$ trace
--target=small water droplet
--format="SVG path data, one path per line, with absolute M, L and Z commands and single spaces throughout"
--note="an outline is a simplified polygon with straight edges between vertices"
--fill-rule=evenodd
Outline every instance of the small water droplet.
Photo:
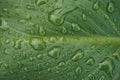
M 2 11 L 5 12 L 9 13 L 9 10 L 7 8 L 3 8 Z
M 95 62 L 94 57 L 93 59 L 92 57 L 88 59 L 86 63 L 88 65 L 93 65 Z
M 110 2 L 109 1 L 107 9 L 109 13 L 112 13 L 114 10 L 114 3 Z
M 99 68 L 105 72 L 108 76 L 112 77 L 114 68 L 115 68 L 115 65 L 113 59 L 109 58 L 104 59 L 99 65 Z
M 65 62 L 63 61 L 58 63 L 58 67 L 62 67 L 65 66 Z
M 102 76 L 98 79 L 101 80 L 105 80 L 105 76 Z
M 21 62 L 17 61 L 17 65 L 20 70 L 23 66 L 23 64 Z
M 35 57 L 38 59 L 42 59 L 44 57 L 42 56 L 44 55 L 40 54 Z
M 27 58 L 27 53 L 25 52 L 22 53 L 22 58 L 25 59 Z
M 9 39 L 8 39 L 4 42 L 7 44 L 8 44 L 12 41 Z
M 40 27 L 39 30 L 39 34 L 42 36 L 44 36 L 46 33 L 45 29 L 43 28 L 45 27 Z
M 72 27 L 73 31 L 80 31 L 80 26 L 78 24 L 74 24 L 73 22 Z
M 99 1 L 98 1 L 94 3 L 93 6 L 93 10 L 97 11 L 99 8 Z
M 32 47 L 35 51 L 36 50 L 40 51 L 44 49 L 45 49 L 46 45 L 46 44 L 43 40 L 39 39 L 31 39 L 29 42 L 29 43 Z
M 81 50 L 78 50 L 72 58 L 73 61 L 77 61 L 82 58 L 83 58 L 84 54 L 85 53 Z
M 82 68 L 81 67 L 77 67 L 75 70 L 75 74 L 78 75 L 80 75 L 82 72 Z
M 9 68 L 8 64 L 4 64 L 4 68 L 7 69 Z
M 116 60 L 120 60 L 120 48 L 118 48 L 113 54 L 113 56 Z
M 21 44 L 22 40 L 19 40 L 15 41 L 13 46 L 15 50 L 16 49 L 21 49 Z
M 53 48 L 48 52 L 48 56 L 49 56 L 53 58 L 58 59 L 60 55 L 60 51 L 61 49 L 59 47 L 55 47 Z
M 19 23 L 26 24 L 26 20 L 23 19 L 19 19 L 18 21 Z
M 50 72 L 52 71 L 51 68 L 48 68 L 47 71 Z
M 104 16 L 105 19 L 109 19 L 109 17 L 106 13 Z
M 26 5 L 26 8 L 29 10 L 35 10 L 35 6 L 31 5 L 27 4 L 29 5 Z
M 85 21 L 87 20 L 87 16 L 84 14 L 82 14 L 82 18 L 84 22 Z
M 28 70 L 27 66 L 26 68 L 25 66 L 24 71 L 27 72 Z
M 92 13 L 93 12 L 89 11 L 88 14 L 91 15 Z
M 33 61 L 37 58 L 33 57 L 30 57 L 29 60 L 31 61 Z
M 89 80 L 96 80 L 94 75 L 93 74 L 89 74 L 88 77 Z
M 65 27 L 62 27 L 62 32 L 64 35 L 67 31 Z
M 35 0 L 35 4 L 38 6 L 45 4 L 49 1 L 47 0 Z

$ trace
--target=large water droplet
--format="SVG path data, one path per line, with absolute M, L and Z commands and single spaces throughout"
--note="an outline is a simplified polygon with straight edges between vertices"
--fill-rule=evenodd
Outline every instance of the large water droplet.
M 55 25 L 62 25 L 64 21 L 64 17 L 63 14 L 61 14 L 62 9 L 58 8 L 60 9 L 56 9 L 52 11 L 48 14 L 48 17 L 49 21 Z
M 89 58 L 86 63 L 88 65 L 93 65 L 95 62 L 94 58 Z
M 56 59 L 59 58 L 60 54 L 60 50 L 61 50 L 59 47 L 55 47 L 53 48 L 48 52 L 48 56 L 49 56 Z
M 104 71 L 105 71 L 105 72 L 108 76 L 112 77 L 114 68 L 115 68 L 115 65 L 113 59 L 109 58 L 106 58 L 106 59 L 102 61 L 99 65 L 99 68 Z
M 81 67 L 77 67 L 75 70 L 75 74 L 78 75 L 80 75 L 82 72 L 82 68 Z
M 72 27 L 73 31 L 80 31 L 80 26 L 78 24 L 74 24 L 73 22 Z
M 58 63 L 58 67 L 61 67 L 65 66 L 65 63 L 66 62 L 62 61 Z
M 47 3 L 49 1 L 47 0 L 35 0 L 35 4 L 39 6 Z
M 84 54 L 85 53 L 81 50 L 78 50 L 72 58 L 73 61 L 77 61 L 82 58 L 83 58 Z
M 95 11 L 99 9 L 99 1 L 98 1 L 94 3 L 93 6 L 93 10 L 95 10 Z
M 40 51 L 44 49 L 45 49 L 46 45 L 46 44 L 43 40 L 39 39 L 31 39 L 29 42 L 29 43 L 32 47 L 35 51 L 36 50 Z
M 110 2 L 109 1 L 108 6 L 107 8 L 108 12 L 112 13 L 114 10 L 114 3 Z
M 45 29 L 43 28 L 45 27 L 40 27 L 39 30 L 39 34 L 42 36 L 44 36 L 46 33 Z

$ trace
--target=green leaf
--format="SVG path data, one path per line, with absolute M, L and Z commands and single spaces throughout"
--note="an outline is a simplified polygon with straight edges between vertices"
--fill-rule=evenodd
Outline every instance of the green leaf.
M 120 21 L 120 9 L 119 4 L 120 6 L 120 1 L 118 0 L 114 1 L 114 0 L 60 0 L 1 0 L 0 3 L 0 80 L 119 80 L 120 78 Z

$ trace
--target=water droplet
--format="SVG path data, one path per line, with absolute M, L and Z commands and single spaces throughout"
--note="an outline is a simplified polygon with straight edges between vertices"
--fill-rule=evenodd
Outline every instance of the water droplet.
M 65 66 L 65 62 L 63 61 L 58 63 L 58 67 L 62 67 Z
M 26 8 L 29 10 L 35 10 L 35 6 L 31 5 L 26 5 Z
M 110 2 L 109 1 L 107 9 L 109 13 L 112 13 L 114 10 L 114 3 Z
M 93 6 L 93 10 L 97 11 L 99 8 L 99 1 L 98 1 L 94 3 Z
M 4 64 L 4 68 L 7 69 L 9 68 L 8 64 Z
M 31 15 L 29 14 L 28 13 L 25 17 L 25 19 L 32 19 Z
M 21 62 L 17 61 L 18 70 L 19 68 L 20 70 L 23 66 L 23 64 Z
M 47 0 L 35 0 L 35 4 L 38 6 L 45 4 L 49 1 Z
M 5 8 L 3 8 L 2 11 L 5 12 L 9 13 L 9 10 Z
M 39 34 L 42 36 L 44 36 L 46 33 L 45 29 L 43 28 L 45 27 L 40 27 L 39 30 Z
M 27 53 L 25 52 L 22 53 L 22 58 L 25 59 L 27 58 Z
M 83 58 L 84 54 L 85 53 L 81 50 L 78 50 L 72 58 L 73 61 L 77 61 L 82 58 Z
M 14 74 L 14 71 L 12 70 L 9 71 L 11 72 L 9 73 Z
M 39 39 L 31 39 L 29 42 L 29 43 L 32 47 L 35 51 L 36 50 L 40 51 L 44 49 L 45 49 L 46 45 L 46 44 L 43 40 Z
M 118 48 L 113 54 L 113 56 L 116 60 L 120 60 L 120 48 Z
M 21 44 L 22 40 L 19 40 L 15 41 L 13 46 L 15 50 L 16 49 L 21 49 Z
M 89 58 L 86 63 L 88 65 L 93 65 L 95 62 L 94 58 Z
M 19 19 L 18 21 L 19 23 L 26 24 L 26 20 L 23 19 Z
M 113 59 L 109 58 L 106 58 L 106 59 L 102 61 L 99 65 L 99 68 L 104 71 L 105 71 L 105 72 L 108 76 L 112 77 L 114 68 L 115 68 L 115 65 Z
M 77 67 L 75 70 L 75 74 L 78 75 L 80 75 L 82 72 L 82 68 L 81 67 Z
M 42 59 L 43 57 L 42 53 L 41 55 L 40 53 L 39 56 L 38 54 L 36 58 L 38 59 Z
M 6 21 L 2 18 L 0 18 L 0 29 L 5 30 L 5 31 L 9 29 L 9 27 Z
M 80 26 L 78 24 L 74 24 L 73 22 L 72 27 L 73 31 L 80 31 Z
M 61 13 L 62 9 L 56 9 L 52 11 L 48 14 L 48 17 L 49 21 L 55 25 L 62 25 L 64 21 L 64 17 L 65 16 L 61 15 L 60 11 Z
M 29 60 L 31 61 L 33 61 L 37 58 L 33 57 L 30 57 Z
M 28 70 L 27 66 L 26 68 L 25 66 L 24 71 L 27 72 Z
M 58 59 L 60 55 L 60 51 L 61 49 L 59 47 L 55 47 L 53 48 L 48 52 L 48 56 L 49 56 L 53 58 Z
M 87 20 L 87 16 L 84 14 L 82 14 L 82 18 L 84 22 L 85 21 Z
M 65 27 L 62 27 L 62 32 L 64 35 L 67 31 Z
M 94 75 L 93 74 L 89 74 L 88 77 L 89 80 L 96 80 Z
M 48 68 L 47 71 L 50 72 L 52 71 L 51 68 Z
M 8 44 L 12 41 L 9 39 L 8 39 L 4 42 L 7 44 Z
M 92 13 L 93 12 L 89 11 L 88 14 L 91 15 Z
M 105 76 L 102 76 L 98 79 L 101 80 L 105 80 Z
M 106 13 L 104 16 L 105 19 L 109 19 L 109 17 Z

